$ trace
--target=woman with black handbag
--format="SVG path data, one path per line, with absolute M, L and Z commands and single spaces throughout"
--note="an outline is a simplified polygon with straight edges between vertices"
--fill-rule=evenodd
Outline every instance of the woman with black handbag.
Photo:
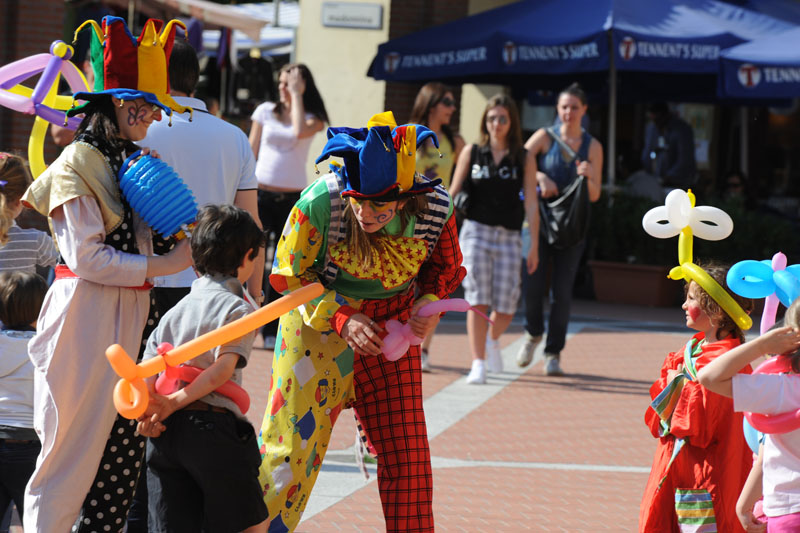
M 517 108 L 512 99 L 503 95 L 497 95 L 489 99 L 481 120 L 481 143 L 468 145 L 460 152 L 449 193 L 455 198 L 460 191 L 469 190 L 469 199 L 459 239 L 467 273 L 464 283 L 465 299 L 482 314 L 491 310 L 492 327 L 473 310 L 467 313 L 467 330 L 473 357 L 471 370 L 466 383 L 474 384 L 485 383 L 487 372 L 501 372 L 503 367 L 498 338 L 507 329 L 516 310 L 521 290 L 521 275 L 519 264 L 522 251 L 521 232 L 523 221 L 526 216 L 531 227 L 538 229 L 539 217 L 536 199 L 535 164 L 525 153 Z M 527 262 L 531 271 L 537 267 L 537 247 L 535 243 L 528 253 Z M 524 205 L 520 193 L 524 191 L 525 200 Z
M 598 201 L 601 193 L 603 154 L 602 145 L 581 128 L 581 121 L 587 109 L 586 95 L 578 84 L 572 84 L 558 94 L 557 109 L 560 124 L 552 128 L 543 128 L 536 131 L 525 144 L 535 168 L 539 193 L 540 229 L 530 228 L 532 246 L 538 241 L 539 264 L 531 275 L 530 264 L 524 285 L 526 339 L 517 356 L 519 367 L 527 366 L 533 360 L 533 353 L 544 333 L 543 307 L 546 289 L 548 263 L 552 261 L 550 317 L 545 348 L 545 374 L 552 376 L 563 375 L 560 363 L 560 353 L 565 344 L 573 286 L 584 247 L 589 218 L 589 203 Z

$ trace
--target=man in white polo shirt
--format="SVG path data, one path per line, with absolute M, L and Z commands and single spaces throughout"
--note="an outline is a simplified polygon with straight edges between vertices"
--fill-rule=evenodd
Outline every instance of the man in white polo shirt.
M 183 39 L 176 39 L 170 56 L 169 69 L 170 93 L 180 104 L 193 109 L 191 121 L 189 113 L 173 114 L 171 128 L 166 118 L 151 125 L 146 137 L 139 144 L 157 151 L 162 160 L 171 166 L 192 191 L 199 206 L 210 204 L 232 204 L 247 210 L 260 226 L 257 204 L 257 181 L 255 175 L 255 160 L 246 135 L 241 129 L 209 113 L 203 101 L 192 97 L 199 78 L 199 64 L 195 50 Z M 197 277 L 191 268 L 183 272 L 155 279 L 155 296 L 160 316 L 186 295 L 192 282 Z M 248 291 L 259 304 L 262 300 L 262 277 L 264 257 L 262 251 L 253 276 L 247 282 Z

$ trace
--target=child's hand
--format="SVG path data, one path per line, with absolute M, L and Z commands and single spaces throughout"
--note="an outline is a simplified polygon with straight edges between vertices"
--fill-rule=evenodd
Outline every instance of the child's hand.
M 683 373 L 683 364 L 679 364 L 677 368 L 675 369 L 671 369 L 667 371 L 667 383 L 671 382 L 676 376 Z
M 774 329 L 769 331 L 760 337 L 758 339 L 764 354 L 779 354 L 790 353 L 800 348 L 800 331 L 797 331 L 787 325 L 786 327 Z
M 161 422 L 169 417 L 175 410 L 175 403 L 170 396 L 164 396 L 151 391 L 150 398 L 147 409 L 143 415 L 138 419 L 137 430 L 140 434 L 149 437 L 158 437 L 167 428 Z
M 737 516 L 742 526 L 747 533 L 762 533 L 766 531 L 767 524 L 761 522 L 756 518 L 751 509 L 742 509 L 737 504 L 736 509 Z
M 137 431 L 140 435 L 147 437 L 156 438 L 167 428 L 160 422 L 158 413 L 155 413 L 149 416 L 145 414 L 138 418 Z

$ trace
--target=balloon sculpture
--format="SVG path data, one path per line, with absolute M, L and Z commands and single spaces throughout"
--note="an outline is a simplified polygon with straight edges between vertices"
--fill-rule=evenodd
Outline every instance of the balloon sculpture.
M 752 320 L 736 301 L 707 273 L 693 262 L 693 234 L 703 239 L 715 241 L 725 239 L 733 231 L 733 222 L 729 215 L 720 209 L 709 206 L 695 206 L 695 197 L 691 190 L 687 192 L 676 188 L 667 195 L 664 206 L 658 206 L 648 211 L 643 217 L 642 224 L 646 232 L 655 238 L 669 238 L 679 235 L 678 249 L 679 265 L 671 269 L 669 277 L 676 280 L 685 279 L 695 282 L 702 287 L 743 330 L 748 330 L 752 325 Z
M 182 364 L 182 365 L 175 367 L 168 365 L 163 373 L 161 373 L 156 381 L 155 388 L 156 392 L 162 395 L 169 395 L 180 389 L 180 382 L 191 383 L 203 372 L 202 368 Z M 236 403 L 242 414 L 246 414 L 249 409 L 250 403 L 250 399 L 248 393 L 239 385 L 232 380 L 228 381 L 216 389 L 215 392 L 227 397 Z M 175 348 L 167 342 L 160 344 L 157 348 L 157 353 L 162 356 Z
M 775 415 L 770 415 L 747 412 L 744 413 L 747 420 L 755 429 L 761 432 L 771 434 L 776 434 L 785 433 L 800 429 L 800 409 Z M 769 374 L 791 372 L 791 367 L 790 358 L 779 355 L 764 362 L 756 368 L 753 373 L 756 374 L 760 373 Z
M 72 97 L 57 95 L 60 76 L 64 76 L 73 92 L 90 91 L 87 81 L 79 69 L 69 61 L 74 52 L 72 47 L 61 41 L 54 41 L 50 47 L 49 53 L 39 54 L 10 63 L 0 68 L 0 105 L 19 112 L 36 116 L 28 146 L 28 158 L 34 179 L 45 170 L 43 151 L 44 140 L 47 129 L 47 123 L 64 124 L 70 129 L 75 130 L 82 120 L 74 117 L 65 122 L 64 111 L 72 107 Z M 20 83 L 38 74 L 42 74 L 33 89 Z
M 406 353 L 410 346 L 417 346 L 424 340 L 414 335 L 409 324 L 403 324 L 396 320 L 387 320 L 385 328 L 389 333 L 383 339 L 383 352 L 386 359 L 390 361 L 395 361 L 399 359 Z M 418 312 L 418 316 L 425 317 L 450 311 L 464 312 L 472 310 L 484 317 L 487 321 L 492 322 L 489 318 L 481 312 L 475 309 L 464 299 L 446 299 L 432 302 L 421 307 Z
M 160 159 L 147 155 L 141 155 L 141 151 L 137 151 L 127 158 L 120 170 L 120 186 L 123 195 L 130 205 L 151 228 L 166 238 L 172 235 L 183 236 L 182 229 L 188 234 L 188 226 L 195 221 L 198 209 L 192 193 L 173 169 Z
M 275 319 L 293 309 L 323 294 L 323 286 L 318 283 L 313 283 L 297 290 L 241 318 L 158 355 L 158 356 L 136 364 L 119 344 L 107 347 L 106 356 L 115 372 L 121 377 L 114 389 L 113 398 L 116 409 L 124 418 L 135 419 L 145 413 L 149 403 L 149 392 L 144 379 L 165 371 L 169 367 L 177 367 L 183 363 L 199 355 L 242 336 Z
M 787 266 L 787 258 L 783 253 L 778 252 L 769 260 L 756 261 L 752 260 L 744 260 L 733 265 L 727 274 L 727 282 L 731 290 L 744 297 L 753 299 L 766 298 L 760 324 L 760 333 L 763 334 L 774 325 L 779 302 L 788 308 L 791 304 L 800 294 L 800 265 Z

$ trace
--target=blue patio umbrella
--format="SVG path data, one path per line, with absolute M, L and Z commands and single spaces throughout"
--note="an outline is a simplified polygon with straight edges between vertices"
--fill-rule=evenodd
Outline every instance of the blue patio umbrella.
M 792 20 L 800 23 L 800 8 L 782 0 L 739 1 L 735 4 L 718 0 L 524 0 L 388 41 L 380 45 L 367 74 L 376 79 L 391 81 L 443 81 L 511 84 L 540 82 L 542 77 L 594 73 L 608 74 L 609 93 L 608 170 L 609 182 L 614 182 L 617 86 L 617 72 L 639 73 L 652 80 L 652 75 L 664 75 L 673 90 L 692 84 L 698 75 L 713 77 L 719 72 L 719 51 L 757 38 L 784 32 L 794 27 Z M 706 91 L 711 99 L 715 96 L 716 83 L 709 83 Z
M 769 37 L 759 39 L 730 48 L 721 53 L 721 91 L 723 95 L 742 99 L 789 98 L 800 97 L 800 27 Z

